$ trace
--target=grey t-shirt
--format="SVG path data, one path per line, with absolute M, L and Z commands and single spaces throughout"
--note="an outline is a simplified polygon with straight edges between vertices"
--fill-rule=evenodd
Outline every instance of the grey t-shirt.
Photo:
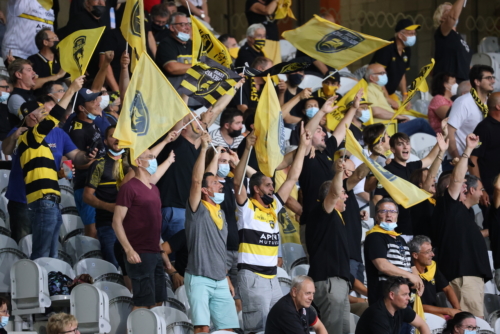
M 222 230 L 219 230 L 214 221 L 213 221 L 207 208 L 200 202 L 197 211 L 193 213 L 188 200 L 186 207 L 185 220 L 185 228 L 188 253 L 188 263 L 186 272 L 192 275 L 207 277 L 219 281 L 226 278 L 226 247 L 228 230 L 224 212 L 220 210 L 224 222 Z
M 10 97 L 8 101 L 8 106 L 9 112 L 13 114 L 14 115 L 19 117 L 18 111 L 22 104 L 27 101 L 20 95 L 16 94 Z

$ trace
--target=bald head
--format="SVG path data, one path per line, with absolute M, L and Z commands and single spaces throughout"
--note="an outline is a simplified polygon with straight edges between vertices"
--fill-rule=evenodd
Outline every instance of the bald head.
M 500 113 L 500 92 L 495 92 L 497 93 L 492 93 L 489 97 L 487 103 L 490 114 L 492 112 L 495 112 Z
M 367 68 L 367 70 L 365 75 L 365 79 L 369 82 L 374 83 L 378 81 L 378 75 L 382 74 L 386 72 L 384 67 L 377 63 L 373 63 L 375 64 L 370 64 Z
M 457 89 L 457 96 L 461 96 L 470 92 L 471 88 L 471 85 L 469 80 L 467 80 L 460 83 Z

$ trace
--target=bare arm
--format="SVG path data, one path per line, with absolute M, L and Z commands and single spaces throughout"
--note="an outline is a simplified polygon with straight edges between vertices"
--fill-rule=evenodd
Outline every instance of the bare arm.
M 458 0 L 453 4 L 452 8 L 447 15 L 442 17 L 443 22 L 440 26 L 441 32 L 443 36 L 447 36 L 451 31 L 454 27 L 460 15 L 464 5 L 465 0 Z
M 360 165 L 359 165 L 354 172 L 347 180 L 347 191 L 351 190 L 361 181 L 369 174 L 370 170 L 364 163 Z M 379 156 L 375 153 L 372 153 L 370 157 L 372 160 L 376 160 L 377 156 Z M 376 151 L 377 149 L 381 150 L 379 144 L 378 144 L 373 147 Z
M 377 177 L 371 176 L 369 177 L 367 177 L 365 181 L 365 185 L 364 189 L 366 193 L 367 192 L 370 193 L 376 189 L 377 183 L 378 182 L 376 178 Z
M 334 103 L 337 97 L 338 96 L 335 96 L 330 98 L 325 102 L 323 106 L 310 121 L 306 124 L 305 129 L 311 133 L 315 132 L 323 117 L 327 114 L 332 112 L 338 108 L 338 107 L 334 106 Z
M 301 100 L 306 99 L 310 97 L 312 93 L 312 91 L 310 88 L 306 88 L 298 94 L 295 95 L 295 96 L 282 106 L 282 116 L 285 122 L 291 124 L 299 122 L 302 119 L 291 115 L 290 116 L 290 112 Z M 299 119 L 298 121 L 296 120 Z
M 100 92 L 102 87 L 103 87 L 106 79 L 109 75 L 108 74 L 109 70 L 111 70 L 112 80 L 112 84 L 108 81 L 113 90 L 118 90 L 118 85 L 114 77 L 111 67 L 109 66 L 114 57 L 114 51 L 106 51 L 104 54 L 100 54 L 100 67 L 98 72 L 92 84 L 91 90 L 94 92 Z
M 423 288 L 424 288 L 422 280 L 419 276 L 405 270 L 399 268 L 391 263 L 385 258 L 379 258 L 372 260 L 373 263 L 378 270 L 388 276 L 400 276 L 409 279 L 416 287 L 419 291 L 423 292 Z
M 186 73 L 188 69 L 192 67 L 192 65 L 190 64 L 185 64 L 175 61 L 171 61 L 163 65 L 163 67 L 167 72 L 170 75 L 182 75 Z
M 394 113 L 380 107 L 376 107 L 372 106 L 371 109 L 372 109 L 373 117 L 385 120 L 387 120 L 391 119 L 394 115 Z
M 326 213 L 331 213 L 334 209 L 337 202 L 342 195 L 343 189 L 342 181 L 345 168 L 345 163 L 340 159 L 335 162 L 334 168 L 335 170 L 335 174 L 332 180 L 328 193 L 325 198 L 323 202 L 323 208 Z
M 235 169 L 233 183 L 234 181 L 234 190 L 236 201 L 238 205 L 242 205 L 246 202 L 248 198 L 246 188 L 242 182 L 242 181 L 245 176 L 245 168 L 250 152 L 251 147 L 255 146 L 256 137 L 253 130 L 251 133 L 247 135 L 246 140 L 246 145 L 245 150 L 238 164 Z M 241 192 L 240 189 L 240 183 L 241 185 Z
M 468 161 L 468 157 L 470 157 L 472 151 L 477 145 L 479 141 L 479 137 L 474 134 L 469 134 L 466 139 L 467 146 L 463 154 L 460 158 L 458 163 L 453 170 L 451 177 L 450 184 L 448 188 L 448 192 L 453 199 L 457 200 L 462 189 L 462 185 L 467 171 Z
M 110 212 L 114 212 L 115 207 L 115 203 L 109 203 L 99 200 L 95 195 L 95 189 L 90 187 L 85 187 L 84 190 L 83 195 L 83 199 L 85 203 L 97 209 L 105 210 Z
M 8 137 L 1 143 L 2 151 L 5 155 L 12 155 L 15 148 L 17 140 L 20 136 L 23 133 L 29 129 L 26 127 L 20 127 L 13 133 Z
M 453 288 L 449 285 L 444 288 L 443 287 L 443 292 L 444 292 L 448 300 L 451 304 L 453 308 L 458 310 L 461 308 L 457 297 L 453 289 Z
M 403 95 L 403 100 L 404 98 L 404 94 L 407 93 L 406 76 L 406 74 L 403 74 L 402 78 L 399 85 L 399 89 L 400 91 Z
M 91 163 L 95 160 L 93 159 L 87 155 L 87 152 L 79 150 L 80 149 L 76 149 L 70 152 L 69 152 L 65 155 L 68 159 L 72 160 L 75 167 L 76 169 L 76 166 L 81 167 L 77 169 L 79 169 L 83 166 L 85 166 L 90 167 Z
M 328 72 L 328 67 L 322 62 L 318 60 L 315 60 L 313 63 L 316 67 L 325 77 Z
M 414 320 L 410 323 L 412 326 L 417 328 L 421 334 L 431 334 L 429 327 L 425 321 L 417 314 Z
M 250 8 L 249 10 L 252 12 L 262 15 L 264 15 L 268 16 L 273 14 L 276 10 L 278 4 L 278 0 L 273 0 L 267 5 L 265 5 L 259 2 L 254 3 Z
M 286 202 L 286 207 L 288 208 L 297 215 L 299 216 L 302 215 L 302 206 L 297 200 L 290 196 L 289 196 Z
M 448 147 L 448 140 L 445 141 L 442 134 L 438 132 L 437 137 L 439 148 L 439 152 L 429 169 L 429 171 L 423 185 L 422 189 L 429 192 L 434 182 L 442 162 L 444 154 Z
M 346 130 L 350 125 L 354 116 L 355 116 L 356 111 L 359 107 L 359 103 L 361 98 L 363 94 L 363 89 L 360 89 L 355 96 L 354 101 L 351 107 L 347 112 L 334 131 L 332 135 L 336 138 L 338 145 L 344 140 L 346 134 Z
M 134 250 L 129 242 L 123 227 L 123 221 L 128 211 L 127 207 L 116 205 L 115 210 L 113 216 L 113 221 L 112 226 L 118 240 L 124 249 L 127 257 L 127 261 L 133 264 L 140 263 L 141 261 L 140 257 Z
M 229 94 L 225 94 L 219 98 L 212 108 L 211 113 L 212 111 L 213 115 L 211 119 L 207 124 L 207 128 L 211 126 L 222 112 L 227 106 L 230 103 L 234 96 L 233 96 Z M 237 92 L 241 87 L 245 81 L 246 80 L 242 79 L 234 86 L 234 91 Z
M 74 94 L 76 93 L 82 88 L 83 82 L 85 76 L 80 76 L 80 77 L 74 80 L 71 84 L 66 92 L 58 103 L 58 105 L 64 109 L 66 109 L 68 106 Z
M 129 55 L 127 51 L 124 51 L 122 55 L 120 60 L 121 68 L 119 82 L 119 90 L 121 94 L 122 102 L 123 100 L 130 81 L 129 70 L 130 59 Z
M 156 57 L 157 46 L 156 41 L 152 32 L 153 31 L 149 31 L 147 35 L 147 39 L 148 45 L 153 55 L 153 60 L 155 56 Z
M 311 327 L 313 328 L 315 333 L 318 334 L 328 334 L 328 333 L 324 325 L 318 317 L 317 322 Z
M 157 171 L 152 175 L 149 182 L 156 185 L 157 183 L 165 173 L 168 169 L 175 161 L 175 154 L 173 150 L 172 150 L 166 160 L 158 166 Z
M 449 145 L 448 152 L 451 156 L 452 159 L 458 157 L 459 157 L 455 134 L 456 134 L 456 128 L 452 127 L 454 126 L 449 125 L 448 127 L 448 131 Z
M 438 156 L 439 150 L 439 145 L 437 142 L 436 144 L 426 157 L 425 157 L 421 160 L 422 164 L 422 168 L 426 168 L 429 167 L 436 158 Z
M 358 293 L 364 296 L 368 296 L 368 290 L 367 288 L 360 280 L 356 279 L 355 278 L 354 283 L 353 290 Z
M 206 153 L 210 139 L 209 133 L 204 133 L 202 136 L 202 144 L 200 153 L 193 168 L 192 177 L 189 200 L 190 208 L 193 212 L 196 212 L 201 201 L 201 192 L 203 176 L 205 168 L 205 161 Z
M 172 132 L 169 132 L 163 141 L 162 141 L 152 148 L 151 149 L 151 154 L 157 157 L 168 143 L 170 143 L 176 140 L 179 134 L 174 131 L 170 131 Z
M 446 116 L 448 112 L 451 108 L 451 106 L 448 106 L 444 105 L 439 107 L 435 110 L 436 115 L 442 120 L 442 119 L 446 118 Z
M 500 177 L 497 177 L 497 181 L 494 185 L 493 204 L 496 210 L 497 209 L 500 207 Z
M 37 78 L 35 79 L 35 83 L 34 90 L 39 89 L 46 83 L 50 81 L 56 81 L 63 78 L 66 74 L 66 73 L 62 68 L 58 73 L 47 77 L 41 78 Z

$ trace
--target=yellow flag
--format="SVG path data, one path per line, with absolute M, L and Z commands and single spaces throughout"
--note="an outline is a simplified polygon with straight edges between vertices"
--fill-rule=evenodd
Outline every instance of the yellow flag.
M 314 17 L 301 27 L 289 31 L 285 31 L 282 36 L 298 49 L 310 56 L 322 62 L 335 68 L 340 69 L 374 52 L 379 49 L 393 43 L 388 41 L 354 31 L 326 20 L 314 14 Z
M 192 61 L 194 66 L 200 57 L 205 56 L 214 60 L 227 68 L 231 68 L 232 62 L 231 56 L 225 45 L 216 38 L 208 28 L 195 17 L 191 16 L 193 39 L 192 37 L 193 50 Z
M 273 61 L 273 66 L 282 62 L 281 54 L 280 45 L 279 41 L 266 40 L 265 46 L 262 50 L 265 56 Z
M 350 90 L 338 101 L 336 105 L 340 107 L 335 110 L 335 111 L 327 115 L 327 128 L 334 132 L 339 123 L 344 117 L 347 110 L 347 104 L 353 100 L 360 88 L 364 90 L 362 98 L 367 102 L 367 88 L 368 84 L 367 84 L 366 80 L 362 79 Z M 371 118 L 363 124 L 368 125 L 373 124 L 373 116 L 370 107 Z
M 125 7 L 122 21 L 120 29 L 124 38 L 126 39 L 132 50 L 130 57 L 131 57 L 131 71 L 134 71 L 140 56 L 146 49 L 146 35 L 144 25 L 144 7 L 143 0 L 127 0 Z
M 292 6 L 292 1 L 290 0 L 279 0 L 278 3 L 274 18 L 276 20 L 283 19 L 287 17 L 289 17 L 295 20 L 296 20 L 291 8 Z
M 57 47 L 59 49 L 61 68 L 71 75 L 71 80 L 73 81 L 77 78 L 85 73 L 89 62 L 100 39 L 106 27 L 100 27 L 100 28 L 80 30 L 69 35 L 60 42 Z
M 347 128 L 346 135 L 346 149 L 363 162 L 372 172 L 379 182 L 389 194 L 394 201 L 406 208 L 413 206 L 431 197 L 431 194 L 417 187 L 411 183 L 394 175 L 385 169 L 376 162 L 370 158 L 362 148 L 350 130 Z
M 260 97 L 256 111 L 254 124 L 256 139 L 255 149 L 260 171 L 265 175 L 272 178 L 278 165 L 282 162 L 285 149 L 284 126 L 281 109 L 276 91 L 269 75 L 266 84 Z
M 165 134 L 180 120 L 190 112 L 187 106 L 147 53 L 143 53 L 137 65 L 137 71 L 133 74 L 122 104 L 122 109 L 113 137 L 119 140 L 119 147 L 131 149 L 132 162 L 149 147 Z

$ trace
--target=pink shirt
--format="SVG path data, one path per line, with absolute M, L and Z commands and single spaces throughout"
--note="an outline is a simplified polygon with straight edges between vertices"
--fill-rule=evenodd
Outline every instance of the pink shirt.
M 428 108 L 428 119 L 431 126 L 437 134 L 442 132 L 441 125 L 441 123 L 442 119 L 436 114 L 436 110 L 440 107 L 443 106 L 447 106 L 451 107 L 453 103 L 451 100 L 449 100 L 442 95 L 436 95 L 432 99 Z

